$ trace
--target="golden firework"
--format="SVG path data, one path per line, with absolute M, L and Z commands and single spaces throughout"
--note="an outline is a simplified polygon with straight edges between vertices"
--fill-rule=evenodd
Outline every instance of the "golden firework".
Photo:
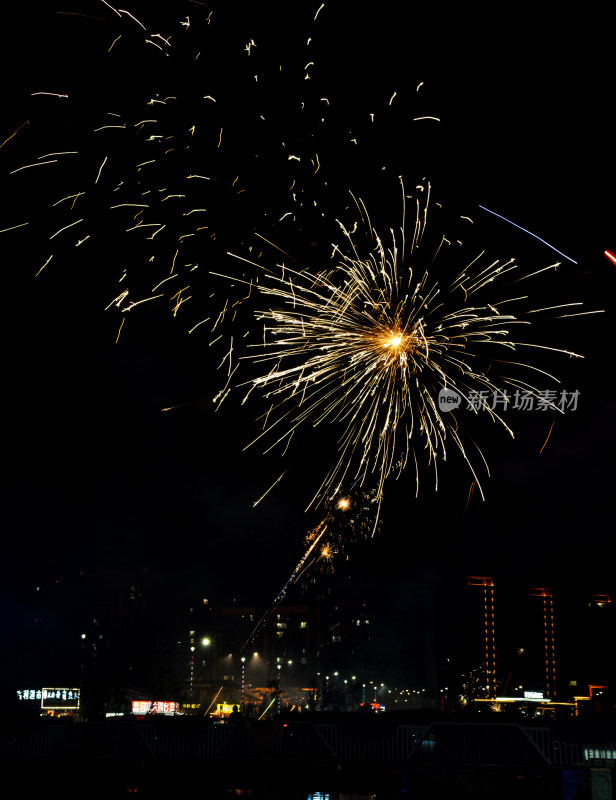
M 261 374 L 249 382 L 250 390 L 259 389 L 272 403 L 261 438 L 280 431 L 274 443 L 286 445 L 299 426 L 336 425 L 338 453 L 312 502 L 335 494 L 343 481 L 370 481 L 381 498 L 384 482 L 392 473 L 399 474 L 411 458 L 419 480 L 418 450 L 424 450 L 435 471 L 439 458 L 445 459 L 448 440 L 452 441 L 469 465 L 476 485 L 480 484 L 461 437 L 456 415 L 439 409 L 439 391 L 455 390 L 474 412 L 481 410 L 513 435 L 498 406 L 485 399 L 515 391 L 538 395 L 540 390 L 527 378 L 529 370 L 556 382 L 556 378 L 533 364 L 507 359 L 508 352 L 535 347 L 573 355 L 577 354 L 518 340 L 513 331 L 516 326 L 529 324 L 537 309 L 528 308 L 528 297 L 510 293 L 510 287 L 529 277 L 513 259 L 500 263 L 480 253 L 462 270 L 444 275 L 434 260 L 447 240 L 443 237 L 434 251 L 423 245 L 428 203 L 418 202 L 410 243 L 403 225 L 398 234 L 392 230 L 387 248 L 372 226 L 363 203 L 357 202 L 369 246 L 362 254 L 358 236 L 342 226 L 346 247 L 334 246 L 335 267 L 315 272 L 287 267 L 266 270 L 256 285 L 260 298 L 272 304 L 254 313 L 264 327 L 263 339 L 249 358 L 261 368 Z M 495 288 L 498 283 L 509 290 L 500 299 Z M 472 394 L 483 398 L 479 405 L 470 403 Z

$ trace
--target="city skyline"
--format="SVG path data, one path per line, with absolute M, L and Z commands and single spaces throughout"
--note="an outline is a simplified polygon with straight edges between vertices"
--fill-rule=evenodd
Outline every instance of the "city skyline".
M 424 705 L 446 699 L 447 710 L 463 709 L 462 698 L 525 697 L 524 692 L 568 704 L 588 693 L 588 687 L 610 687 L 613 675 L 609 644 L 614 615 L 610 596 L 604 593 L 589 595 L 581 586 L 569 593 L 540 589 L 552 602 L 554 621 L 546 625 L 537 588 L 491 578 L 491 599 L 487 607 L 492 620 L 488 639 L 485 634 L 485 603 L 477 575 L 459 579 L 451 604 L 451 589 L 440 599 L 433 583 L 415 587 L 406 603 L 365 602 L 348 590 L 342 605 L 335 590 L 316 604 L 298 591 L 262 619 L 264 609 L 243 604 L 239 598 L 200 597 L 187 587 L 182 595 L 166 598 L 164 574 L 118 572 L 102 576 L 96 573 L 75 575 L 72 580 L 38 586 L 19 595 L 20 610 L 4 634 L 7 640 L 4 688 L 10 694 L 20 689 L 50 685 L 83 686 L 87 696 L 98 685 L 114 711 L 124 707 L 126 696 L 196 703 L 199 695 L 225 687 L 223 694 L 237 694 L 245 683 L 247 693 L 277 682 L 288 696 L 313 685 L 322 698 L 325 686 L 349 693 L 370 685 L 382 687 L 384 706 L 389 692 L 400 689 L 422 695 Z M 553 636 L 546 660 L 546 631 Z M 486 643 L 492 651 L 486 668 L 484 652 Z

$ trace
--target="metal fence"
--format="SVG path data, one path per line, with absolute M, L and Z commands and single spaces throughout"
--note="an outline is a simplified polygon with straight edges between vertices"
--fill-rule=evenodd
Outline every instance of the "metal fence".
M 0 735 L 0 758 L 14 758 L 21 759 L 45 756 L 51 752 L 65 731 L 63 728 L 41 727 L 30 731 L 19 731 L 14 734 Z
M 416 726 L 400 725 L 387 734 L 378 736 L 359 736 L 355 733 L 336 725 L 316 725 L 315 727 L 331 754 L 340 760 L 399 761 L 404 761 L 410 756 L 417 744 L 424 736 L 429 726 Z
M 76 723 L 56 726 L 45 725 L 0 736 L 0 759 L 25 759 L 70 756 L 203 760 L 252 759 L 290 759 L 312 761 L 364 762 L 418 765 L 457 764 L 615 767 L 616 763 L 616 742 L 586 743 L 559 741 L 549 727 L 527 727 L 519 724 L 439 722 L 423 725 L 381 725 L 379 719 L 373 724 L 323 724 L 299 721 L 240 722 L 228 725 L 209 725 L 189 718 L 146 722 L 122 721 L 102 723 Z

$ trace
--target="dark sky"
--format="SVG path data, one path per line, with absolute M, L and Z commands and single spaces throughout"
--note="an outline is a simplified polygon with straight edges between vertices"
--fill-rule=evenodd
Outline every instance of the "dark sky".
M 609 561 L 613 529 L 614 380 L 611 327 L 616 270 L 602 252 L 615 249 L 613 54 L 601 39 L 604 23 L 590 8 L 538 17 L 518 7 L 445 9 L 440 4 L 410 15 L 399 3 L 383 2 L 362 13 L 354 2 L 327 3 L 313 22 L 319 3 L 269 4 L 258 10 L 229 2 L 206 24 L 209 5 L 132 3 L 128 9 L 153 32 L 176 32 L 175 57 L 164 60 L 136 24 L 127 27 L 103 2 L 72 2 L 9 11 L 3 62 L 3 141 L 26 120 L 31 121 L 0 149 L 5 228 L 33 219 L 28 229 L 1 234 L 4 270 L 3 559 L 15 583 L 85 567 L 168 569 L 171 585 L 190 579 L 207 590 L 270 601 L 301 554 L 301 538 L 319 517 L 302 511 L 333 457 L 330 432 L 301 440 L 289 454 L 287 476 L 258 508 L 251 505 L 280 473 L 282 461 L 242 447 L 255 435 L 258 404 L 242 406 L 234 394 L 215 414 L 211 400 L 220 378 L 215 369 L 225 351 L 209 347 L 209 332 L 188 337 L 187 330 L 225 289 L 203 270 L 185 318 L 158 307 L 131 314 L 116 346 L 119 314 L 102 310 L 114 295 L 121 267 L 135 263 L 138 280 L 150 281 L 142 255 L 113 225 L 101 199 L 86 207 L 92 238 L 80 251 L 57 244 L 51 264 L 33 279 L 50 251 L 49 235 L 63 223 L 51 219 L 50 202 L 92 183 L 105 151 L 91 132 L 105 112 L 119 107 L 128 116 L 157 91 L 178 97 L 177 126 L 195 122 L 207 131 L 188 166 L 216 171 L 220 192 L 203 195 L 219 238 L 203 245 L 209 271 L 230 269 L 226 250 L 245 248 L 257 228 L 308 262 L 328 254 L 349 188 L 383 219 L 398 203 L 398 174 L 412 187 L 426 176 L 437 200 L 475 220 L 473 244 L 483 241 L 494 258 L 514 256 L 536 270 L 553 262 L 557 254 L 527 235 L 477 209 L 479 203 L 516 221 L 570 256 L 549 283 L 540 283 L 543 302 L 576 301 L 608 313 L 547 328 L 548 342 L 583 353 L 585 361 L 554 358 L 565 389 L 581 391 L 578 411 L 557 420 L 548 444 L 539 454 L 554 417 L 538 413 L 516 416 L 516 441 L 490 426 L 480 431 L 491 469 L 482 503 L 476 491 L 467 507 L 471 477 L 458 458 L 445 465 L 437 494 L 427 471 L 417 500 L 411 473 L 387 484 L 380 534 L 354 557 L 354 579 L 371 594 L 398 604 L 416 582 L 427 581 L 452 598 L 469 574 L 496 574 L 508 580 L 610 591 L 614 579 Z M 296 227 L 276 223 L 289 175 L 279 153 L 279 139 L 308 150 L 314 133 L 328 187 L 306 176 L 306 197 L 312 192 L 328 219 L 306 213 Z M 63 145 L 85 152 L 87 179 L 79 165 L 44 174 L 45 166 L 9 176 L 10 172 Z M 327 124 L 297 111 L 300 101 L 328 96 Z M 129 141 L 111 153 L 108 169 L 121 180 L 123 164 L 137 160 Z M 233 173 L 240 175 L 246 191 L 240 199 L 230 189 Z M 225 128 L 225 151 L 206 138 Z M 215 109 L 194 100 L 209 93 L 219 95 Z M 262 108 L 269 121 L 265 133 L 254 123 Z M 160 183 L 173 179 L 173 165 L 161 167 Z M 118 56 L 112 61 L 107 51 L 119 32 Z M 69 98 L 31 96 L 41 91 L 67 93 Z M 202 51 L 203 68 L 194 71 L 194 52 Z M 252 85 L 249 57 L 261 77 Z M 303 67 L 314 60 L 308 88 Z M 441 121 L 412 122 L 419 116 L 437 116 Z M 253 39 L 256 45 L 250 56 L 242 48 Z M 190 32 L 177 24 L 189 15 Z M 286 77 L 273 80 L 280 63 Z

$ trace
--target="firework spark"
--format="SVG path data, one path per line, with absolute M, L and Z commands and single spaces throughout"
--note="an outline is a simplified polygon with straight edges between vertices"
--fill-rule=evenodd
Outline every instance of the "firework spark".
M 258 296 L 272 305 L 254 312 L 264 326 L 263 340 L 248 357 L 262 372 L 248 383 L 250 392 L 258 389 L 272 403 L 264 430 L 255 441 L 272 436 L 281 445 L 301 426 L 329 423 L 338 427 L 337 456 L 311 502 L 336 494 L 343 481 L 373 484 L 380 500 L 387 477 L 399 475 L 410 460 L 419 479 L 419 451 L 424 449 L 438 485 L 437 462 L 446 458 L 449 441 L 460 451 L 481 491 L 480 482 L 464 444 L 455 415 L 439 409 L 439 392 L 452 389 L 470 404 L 470 396 L 511 398 L 511 391 L 539 396 L 539 389 L 528 378 L 529 371 L 551 380 L 558 380 L 533 363 L 510 360 L 508 354 L 532 348 L 577 356 L 569 351 L 520 340 L 512 331 L 546 309 L 529 308 L 527 295 L 511 294 L 511 286 L 559 264 L 528 274 L 513 262 L 489 261 L 482 252 L 450 280 L 434 262 L 447 240 L 443 237 L 436 246 L 424 244 L 430 189 L 428 184 L 424 201 L 416 200 L 416 214 L 410 237 L 403 225 L 386 246 L 371 225 L 365 206 L 356 200 L 368 238 L 368 249 L 362 255 L 358 237 L 341 224 L 347 247 L 334 246 L 335 267 L 315 272 L 283 266 L 279 270 L 265 269 L 257 286 Z M 485 400 L 478 406 L 511 435 L 512 430 L 492 403 Z
M 100 18 L 63 11 L 56 31 L 61 36 L 65 28 L 88 38 L 88 61 L 77 72 L 71 67 L 58 87 L 47 86 L 45 73 L 28 94 L 29 117 L 1 136 L 0 149 L 10 163 L 11 216 L 3 226 L 43 281 L 52 279 L 41 263 L 76 269 L 76 281 L 99 281 L 105 305 L 114 315 L 114 338 L 127 317 L 158 314 L 161 305 L 188 330 L 213 333 L 220 321 L 234 321 L 235 307 L 219 311 L 227 296 L 213 298 L 205 266 L 218 263 L 227 249 L 244 247 L 258 224 L 265 240 L 285 234 L 296 241 L 301 232 L 332 218 L 327 209 L 335 193 L 346 193 L 346 174 L 379 175 L 393 167 L 376 142 L 390 139 L 390 126 L 408 125 L 424 110 L 422 100 L 385 82 L 376 97 L 348 112 L 348 90 L 336 91 L 331 72 L 321 65 L 322 52 L 314 47 L 330 25 L 328 9 L 319 4 L 301 14 L 287 33 L 290 48 L 268 38 L 273 11 L 261 9 L 252 17 L 195 9 L 194 0 L 186 0 L 159 13 L 153 8 L 118 9 L 103 1 Z M 80 74 L 105 74 L 104 84 L 94 89 Z M 380 152 L 378 160 L 359 155 L 358 142 Z M 86 261 L 98 271 L 80 269 Z

